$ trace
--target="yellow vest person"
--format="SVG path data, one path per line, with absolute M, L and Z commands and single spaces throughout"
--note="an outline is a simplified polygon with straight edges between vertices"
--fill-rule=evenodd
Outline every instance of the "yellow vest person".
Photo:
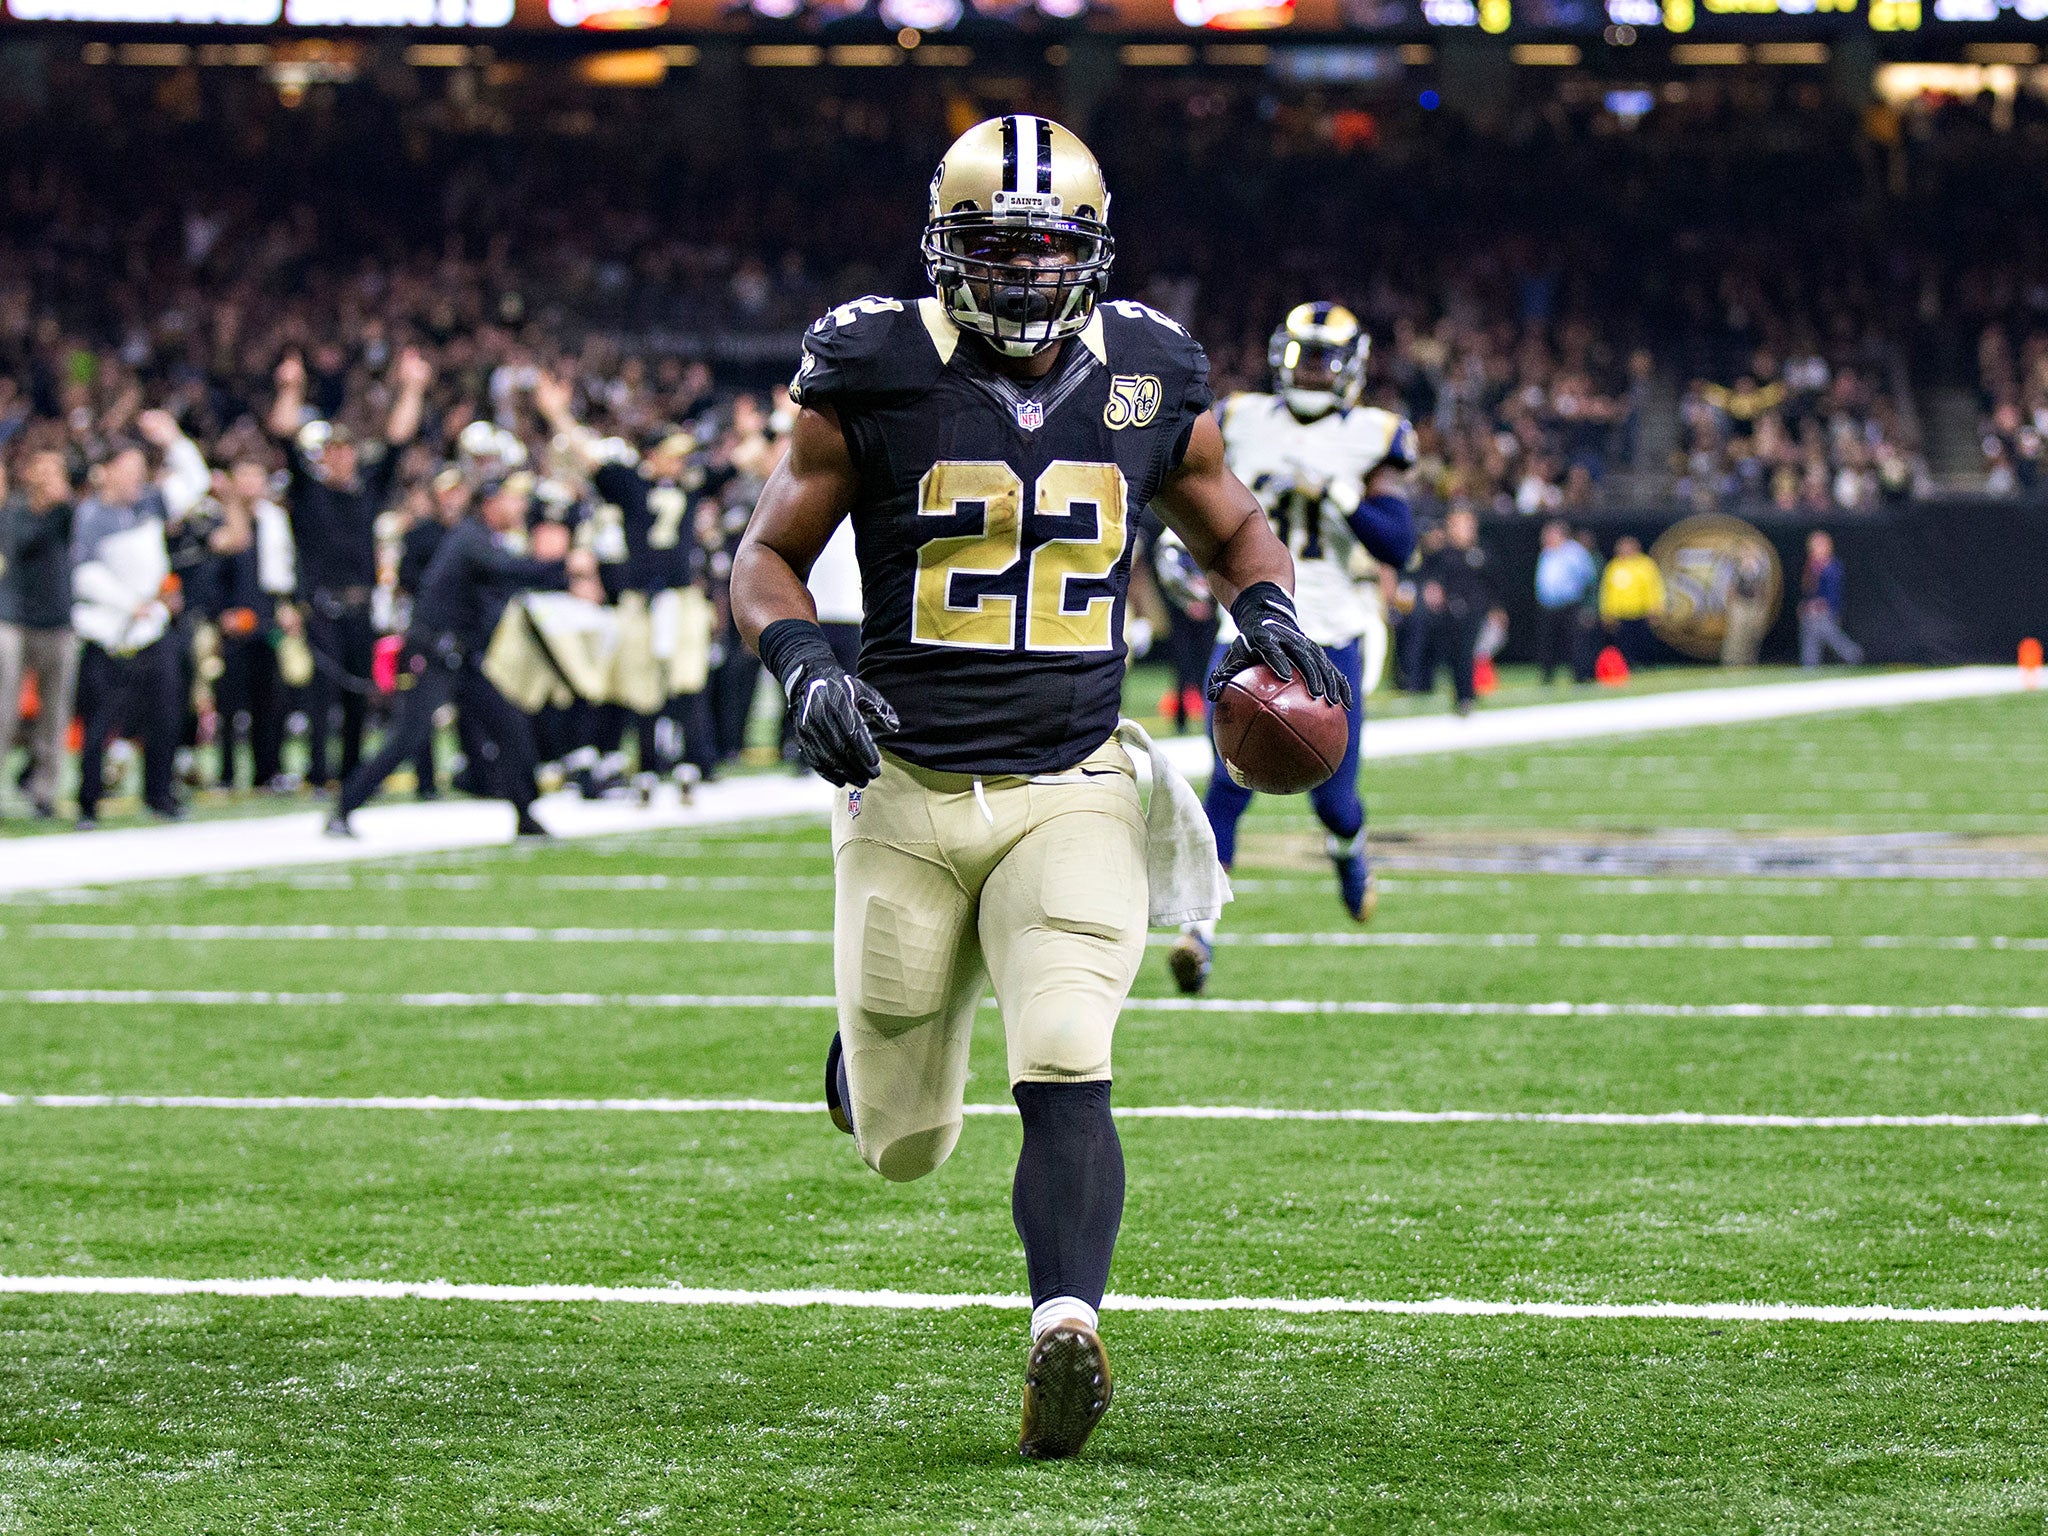
M 1600 592 L 1600 613 L 1603 623 L 1611 626 L 1622 621 L 1645 619 L 1662 611 L 1666 600 L 1664 584 L 1660 569 L 1654 560 L 1642 552 L 1639 542 L 1632 537 L 1623 537 L 1617 544 L 1614 558 L 1608 563 L 1602 576 Z

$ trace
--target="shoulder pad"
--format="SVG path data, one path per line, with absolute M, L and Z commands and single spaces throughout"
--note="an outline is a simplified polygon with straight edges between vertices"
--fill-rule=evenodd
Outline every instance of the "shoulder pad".
M 1373 456 L 1374 467 L 1389 466 L 1399 469 L 1413 468 L 1419 457 L 1416 435 L 1412 424 L 1404 418 L 1378 407 L 1357 407 L 1348 413 L 1347 421 L 1365 449 Z
M 1127 358 L 1134 363 L 1139 356 L 1155 356 L 1187 366 L 1197 363 L 1206 375 L 1207 360 L 1202 348 L 1181 324 L 1160 311 L 1138 301 L 1121 299 L 1105 301 L 1097 310 L 1103 321 L 1103 337 L 1110 365 L 1121 369 Z
M 1400 469 L 1413 468 L 1419 459 L 1419 449 L 1415 430 L 1411 422 L 1404 418 L 1397 418 L 1385 457 L 1382 462 Z
M 929 386 L 941 365 L 937 344 L 925 325 L 918 304 L 894 298 L 868 296 L 837 306 L 814 323 L 803 337 L 803 358 L 789 392 L 799 405 L 815 405 L 863 395 L 904 391 Z
M 1170 409 L 1161 418 L 1184 422 L 1186 416 L 1207 411 L 1213 402 L 1207 355 L 1191 334 L 1174 319 L 1151 307 L 1133 300 L 1110 300 L 1098 306 L 1099 333 L 1092 323 L 1088 334 L 1112 375 L 1153 375 L 1160 379 L 1163 397 Z

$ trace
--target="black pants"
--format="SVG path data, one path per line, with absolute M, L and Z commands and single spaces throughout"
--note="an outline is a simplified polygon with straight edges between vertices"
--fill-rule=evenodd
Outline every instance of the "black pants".
M 1618 620 L 1614 627 L 1614 643 L 1632 669 L 1644 666 L 1650 658 L 1654 647 L 1654 634 L 1646 617 Z
M 172 807 L 174 763 L 182 716 L 177 690 L 177 660 L 168 637 L 130 656 L 117 656 L 88 641 L 81 650 L 77 707 L 83 734 L 80 768 L 79 799 L 81 816 L 96 817 L 104 791 L 104 755 L 107 744 L 117 735 L 138 738 L 143 750 L 145 803 L 160 812 Z
M 306 608 L 306 639 L 315 657 L 315 672 L 305 691 L 309 747 L 308 781 L 317 787 L 330 782 L 329 737 L 335 703 L 340 703 L 341 747 L 339 777 L 352 775 L 360 760 L 376 638 L 367 605 L 344 607 L 325 605 L 317 596 Z
M 215 692 L 218 717 L 219 777 L 222 786 L 233 788 L 237 782 L 236 757 L 238 741 L 247 742 L 252 760 L 251 786 L 261 788 L 279 775 L 285 720 L 285 695 L 273 648 L 267 636 L 251 635 L 222 641 L 222 673 Z
M 436 760 L 436 732 L 431 729 L 413 756 L 413 761 L 416 783 L 416 795 L 424 800 L 438 797 L 439 787 Z
M 537 797 L 535 750 L 528 721 L 481 673 L 480 658 L 467 658 L 429 646 L 417 648 L 409 641 L 400 663 L 401 690 L 395 719 L 377 753 L 348 776 L 342 788 L 338 810 L 347 816 L 369 800 L 398 766 L 414 756 L 432 735 L 436 711 L 452 700 L 478 734 L 482 760 L 472 760 L 471 772 L 481 771 L 492 793 L 524 811 Z
M 1418 604 L 1395 623 L 1393 636 L 1396 668 L 1396 684 L 1402 691 L 1425 695 L 1433 689 L 1436 664 L 1432 640 L 1433 626 L 1429 611 Z
M 1474 681 L 1476 644 L 1484 615 L 1447 606 L 1432 614 L 1430 626 L 1431 649 L 1440 661 L 1448 664 L 1452 675 L 1456 701 L 1464 705 L 1476 700 Z M 1428 675 L 1429 687 L 1434 687 L 1434 665 Z
M 1537 657 L 1542 683 L 1552 683 L 1557 668 L 1562 664 L 1577 673 L 1576 639 L 1579 611 L 1577 604 L 1558 608 L 1539 608 L 1537 631 Z
M 710 681 L 717 759 L 722 762 L 737 757 L 744 748 L 746 725 L 763 664 L 745 647 L 735 631 L 727 636 L 726 659 L 712 675 Z
M 672 696 L 663 713 L 680 728 L 682 743 L 682 760 L 698 768 L 701 777 L 708 779 L 714 775 L 718 762 L 718 746 L 709 691 Z
M 1177 730 L 1185 731 L 1189 723 L 1186 707 L 1187 695 L 1191 690 L 1200 695 L 1207 682 L 1220 622 L 1213 613 L 1205 620 L 1197 620 L 1169 604 L 1169 625 L 1166 640 L 1166 658 L 1173 670 L 1175 691 L 1169 713 L 1175 721 Z

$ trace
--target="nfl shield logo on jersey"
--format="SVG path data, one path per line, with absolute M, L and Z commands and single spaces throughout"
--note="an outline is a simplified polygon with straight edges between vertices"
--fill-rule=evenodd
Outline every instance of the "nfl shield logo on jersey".
M 1035 431 L 1041 428 L 1044 422 L 1043 403 L 1035 399 L 1016 402 L 1015 411 L 1016 419 L 1021 429 L 1028 431 Z
M 862 790 L 858 788 L 848 790 L 848 811 L 850 817 L 856 818 L 861 814 L 862 798 Z

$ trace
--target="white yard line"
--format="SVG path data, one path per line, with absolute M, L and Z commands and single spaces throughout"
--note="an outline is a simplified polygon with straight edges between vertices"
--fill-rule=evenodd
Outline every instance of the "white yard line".
M 420 944 L 830 944 L 830 928 L 529 928 L 520 924 L 26 924 L 13 930 L 17 937 L 99 941 L 166 940 L 188 944 L 338 940 Z M 2048 939 L 2003 934 L 1789 934 L 1433 934 L 1376 928 L 1311 934 L 1268 934 L 1222 930 L 1213 941 L 1228 948 L 1332 948 L 1338 950 L 1389 948 L 1568 948 L 1574 950 L 2017 950 L 2030 953 L 2048 949 Z M 1175 934 L 1150 934 L 1153 949 L 1176 942 Z M 9 935 L 0 923 L 0 939 Z
M 833 941 L 830 929 L 532 927 L 515 925 L 259 924 L 37 924 L 18 927 L 16 933 L 44 939 L 206 942 L 262 941 L 477 942 L 518 944 L 649 945 L 693 944 L 826 945 Z M 9 929 L 0 925 L 0 938 L 6 937 Z
M 323 838 L 324 809 L 270 817 L 189 822 L 184 825 L 12 838 L 0 863 L 0 892 L 56 889 L 266 868 L 325 865 L 386 856 L 505 844 L 511 836 L 511 808 L 494 802 L 451 800 L 425 804 L 375 806 L 357 814 L 358 840 Z M 1365 734 L 1364 756 L 1376 759 L 1617 736 L 2016 692 L 2022 685 L 2017 668 L 1983 666 L 1720 688 L 1484 711 L 1469 717 L 1431 716 L 1370 722 Z M 760 774 L 703 785 L 690 807 L 665 797 L 649 808 L 559 794 L 542 802 L 541 817 L 560 837 L 581 838 L 629 835 L 655 829 L 749 822 L 825 812 L 835 793 L 819 779 Z M 1211 764 L 1204 737 L 1167 740 L 1165 749 L 1185 774 L 1206 775 Z
M 33 938 L 89 941 L 268 942 L 276 941 L 459 942 L 590 945 L 748 944 L 774 946 L 823 946 L 833 942 L 830 929 L 538 927 L 515 925 L 274 924 L 128 924 L 42 923 L 18 926 L 13 932 Z M 1697 949 L 1728 950 L 1927 949 L 1953 951 L 2048 951 L 2048 936 L 1752 934 L 1478 933 L 1377 930 L 1321 932 L 1238 932 L 1225 929 L 1214 936 L 1218 946 L 1257 948 L 1518 948 L 1550 947 L 1637 950 Z M 1173 934 L 1152 934 L 1154 947 L 1175 943 Z M 11 931 L 0 924 L 0 939 Z
M 1317 1109 L 1256 1106 L 1116 1106 L 1115 1115 L 1125 1120 L 1208 1120 L 1409 1125 L 1528 1124 L 1610 1127 L 1700 1127 L 1754 1129 L 1925 1129 L 2038 1128 L 2048 1125 L 2048 1116 L 2032 1112 L 1985 1115 L 1933 1114 L 1804 1115 L 1675 1111 L 1650 1113 L 1449 1110 Z M 823 1101 L 781 1101 L 750 1098 L 516 1098 L 441 1095 L 267 1096 L 97 1094 L 0 1094 L 0 1109 L 188 1109 L 238 1111 L 377 1111 L 508 1114 L 722 1114 L 823 1115 Z M 1013 1104 L 969 1103 L 962 1107 L 967 1116 L 1011 1117 L 1017 1113 Z
M 618 1304 L 696 1307 L 844 1308 L 887 1311 L 1028 1310 L 1030 1298 L 1020 1295 L 824 1289 L 752 1290 L 680 1287 L 420 1282 L 315 1278 L 196 1279 L 127 1276 L 0 1275 L 0 1294 L 166 1297 L 198 1295 L 260 1299 L 460 1301 L 505 1304 Z M 2024 1306 L 1953 1308 L 1767 1303 L 1585 1303 L 1437 1298 L 1422 1300 L 1371 1300 L 1336 1297 L 1244 1297 L 1200 1298 L 1109 1295 L 1103 1311 L 1180 1313 L 1361 1314 L 1470 1317 L 1523 1316 L 1575 1321 L 1616 1320 L 1827 1323 L 2048 1324 L 2048 1309 Z
M 1470 1017 L 1629 1017 L 1689 1019 L 2048 1019 L 2048 1005 L 1825 1003 L 1753 1003 L 1697 1004 L 1621 1001 L 1504 1002 L 1361 999 L 1249 999 L 1178 997 L 1127 999 L 1126 1013 L 1186 1013 Z M 502 1007 L 635 1009 L 836 1010 L 833 995 L 560 992 L 426 992 L 398 994 L 187 989 L 36 988 L 0 991 L 0 1003 L 127 1006 L 330 1006 L 427 1009 Z

